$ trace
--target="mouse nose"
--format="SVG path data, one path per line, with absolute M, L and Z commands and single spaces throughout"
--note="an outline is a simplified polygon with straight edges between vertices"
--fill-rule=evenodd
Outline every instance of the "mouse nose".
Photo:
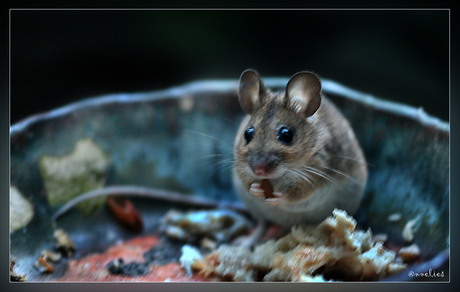
M 268 171 L 266 166 L 264 165 L 257 165 L 254 167 L 254 171 L 256 175 L 260 176 L 264 176 L 266 175 Z
M 267 154 L 269 155 L 259 155 L 255 156 L 253 161 L 252 164 L 252 168 L 254 172 L 257 176 L 265 176 L 269 175 L 275 170 L 278 163 L 278 158 L 277 156 L 272 154 Z

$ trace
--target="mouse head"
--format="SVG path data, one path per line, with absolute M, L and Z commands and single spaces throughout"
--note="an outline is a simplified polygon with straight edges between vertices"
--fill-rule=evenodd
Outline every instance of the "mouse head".
M 268 178 L 282 175 L 282 170 L 277 166 L 286 162 L 299 163 L 308 155 L 307 149 L 311 149 L 315 139 L 311 137 L 314 133 L 313 121 L 308 118 L 315 114 L 321 103 L 321 83 L 315 74 L 308 72 L 300 72 L 292 76 L 287 84 L 285 92 L 275 93 L 266 88 L 256 71 L 252 70 L 245 70 L 240 78 L 239 89 L 239 101 L 242 108 L 250 117 L 248 124 L 242 126 L 235 142 L 236 160 L 245 162 L 253 174 L 260 178 Z

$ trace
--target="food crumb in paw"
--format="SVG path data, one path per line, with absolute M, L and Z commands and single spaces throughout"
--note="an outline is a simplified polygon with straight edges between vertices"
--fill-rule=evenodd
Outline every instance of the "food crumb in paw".
M 263 190 L 264 190 L 265 194 L 265 198 L 273 198 L 273 188 L 271 184 L 268 179 L 264 179 L 260 181 L 260 185 Z

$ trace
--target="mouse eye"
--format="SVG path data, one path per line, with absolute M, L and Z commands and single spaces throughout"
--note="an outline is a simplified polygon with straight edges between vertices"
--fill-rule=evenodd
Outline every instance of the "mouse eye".
M 294 136 L 294 134 L 292 130 L 287 127 L 281 127 L 278 131 L 277 139 L 284 144 L 288 144 L 292 143 Z
M 248 128 L 244 133 L 244 137 L 246 141 L 247 144 L 253 139 L 254 135 L 254 128 L 252 127 Z

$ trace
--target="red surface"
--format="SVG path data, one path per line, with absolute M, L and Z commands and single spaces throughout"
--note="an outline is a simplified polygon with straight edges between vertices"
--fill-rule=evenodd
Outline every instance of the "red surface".
M 93 281 L 105 282 L 109 281 L 114 282 L 162 282 L 166 281 L 177 282 L 186 282 L 206 281 L 205 278 L 199 275 L 193 275 L 193 277 L 188 277 L 178 263 L 171 263 L 163 266 L 159 266 L 154 264 L 150 264 L 146 275 L 133 277 L 111 274 L 106 267 L 108 263 L 116 259 L 122 259 L 124 263 L 128 263 L 137 262 L 141 263 L 146 261 L 142 255 L 154 246 L 160 243 L 158 239 L 154 236 L 145 236 L 136 238 L 110 248 L 104 253 L 91 255 L 84 258 L 70 261 L 66 272 L 63 277 L 58 280 L 61 281 L 84 282 L 95 282 Z

